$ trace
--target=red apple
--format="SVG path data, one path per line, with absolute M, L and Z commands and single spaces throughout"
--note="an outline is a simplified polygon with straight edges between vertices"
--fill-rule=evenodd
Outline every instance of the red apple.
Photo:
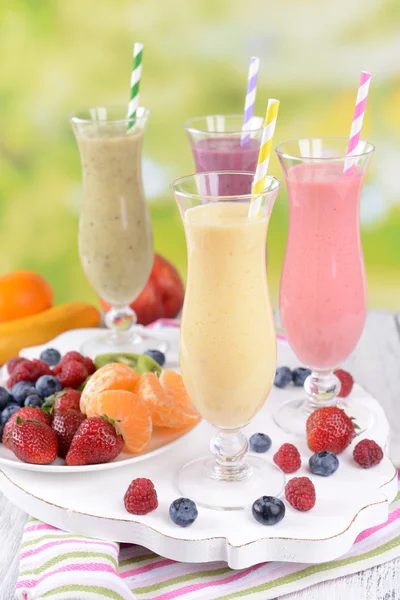
M 149 279 L 145 287 L 139 296 L 131 305 L 132 308 L 137 314 L 138 323 L 146 325 L 160 318 L 173 318 L 177 316 L 183 306 L 184 292 L 184 288 L 183 283 L 177 270 L 168 260 L 155 253 L 153 267 Z M 110 305 L 101 299 L 101 303 L 105 311 L 109 310 Z

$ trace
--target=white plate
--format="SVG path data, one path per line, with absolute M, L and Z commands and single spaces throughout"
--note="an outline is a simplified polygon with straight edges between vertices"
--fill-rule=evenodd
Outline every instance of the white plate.
M 37 465 L 22 462 L 9 450 L 0 443 L 0 465 L 31 471 L 67 473 L 75 473 L 93 471 L 101 471 L 129 465 L 161 454 L 172 446 L 177 444 L 191 432 L 193 428 L 183 431 L 164 428 L 159 428 L 154 431 L 150 443 L 142 453 L 135 455 L 122 453 L 113 461 L 107 463 L 81 466 L 67 466 L 63 459 L 58 458 L 51 465 Z M 44 345 L 28 348 L 21 351 L 20 355 L 29 359 L 38 358 L 43 350 L 50 347 L 55 348 L 63 354 L 71 350 L 79 350 L 83 342 L 87 340 L 90 336 L 99 335 L 99 329 L 79 329 L 66 332 Z M 179 329 L 171 327 L 165 327 L 161 329 L 146 330 L 147 335 L 160 339 L 164 339 L 168 342 L 169 348 L 167 356 L 166 368 L 178 370 Z M 3 383 L 8 378 L 3 368 L 2 379 Z M 143 328 L 138 325 L 137 329 L 139 333 Z

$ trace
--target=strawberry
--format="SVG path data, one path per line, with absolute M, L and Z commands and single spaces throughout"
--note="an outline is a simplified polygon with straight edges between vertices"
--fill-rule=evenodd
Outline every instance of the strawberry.
M 63 458 L 65 458 L 69 450 L 72 441 L 78 429 L 85 417 L 82 413 L 75 410 L 69 410 L 56 413 L 51 426 L 57 437 L 58 443 L 58 455 Z
M 45 408 L 49 408 L 53 413 L 53 414 L 65 412 L 69 410 L 74 410 L 80 412 L 80 402 L 81 392 L 77 390 L 71 388 L 67 388 L 51 397 L 46 399 Z
M 61 372 L 56 376 L 64 387 L 78 388 L 85 380 L 88 376 L 88 370 L 83 362 L 72 359 L 61 364 Z
M 11 445 L 10 441 L 11 433 L 15 426 L 18 417 L 19 417 L 25 420 L 28 419 L 32 421 L 35 421 L 50 425 L 51 421 L 51 417 L 45 412 L 41 409 L 37 407 L 29 407 L 31 406 L 21 408 L 12 415 L 8 420 L 5 425 L 3 432 L 2 441 L 4 446 L 11 449 Z
M 118 456 L 123 449 L 124 441 L 122 435 L 118 434 L 113 422 L 105 417 L 91 417 L 83 421 L 79 427 L 72 441 L 70 448 L 66 457 L 66 463 L 70 466 L 76 465 L 97 464 L 109 462 Z
M 58 444 L 56 435 L 49 425 L 35 421 L 28 420 L 24 420 L 18 417 L 12 431 L 10 439 L 11 447 L 15 455 L 23 462 L 35 464 L 49 464 L 57 458 L 58 452 Z
M 308 418 L 306 424 L 307 442 L 310 449 L 314 452 L 326 451 L 338 454 L 348 447 L 356 434 L 355 432 L 356 426 L 351 418 L 340 408 L 334 406 L 330 407 L 325 407 L 315 410 Z
M 347 371 L 340 369 L 336 369 L 334 373 L 340 381 L 341 385 L 340 391 L 338 394 L 339 397 L 347 397 L 351 392 L 354 384 L 354 380 L 351 374 Z

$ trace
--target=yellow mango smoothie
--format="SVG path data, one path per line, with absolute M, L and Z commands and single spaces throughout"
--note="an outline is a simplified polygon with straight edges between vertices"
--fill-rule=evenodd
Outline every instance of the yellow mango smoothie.
M 275 329 L 267 282 L 266 257 L 266 237 L 269 217 L 263 215 L 251 219 L 247 217 L 249 204 L 245 202 L 223 201 L 189 208 L 183 216 L 187 243 L 189 264 L 187 285 L 181 327 L 180 365 L 185 385 L 194 404 L 200 413 L 207 421 L 221 429 L 233 430 L 247 424 L 262 406 L 271 388 L 276 368 L 276 342 Z

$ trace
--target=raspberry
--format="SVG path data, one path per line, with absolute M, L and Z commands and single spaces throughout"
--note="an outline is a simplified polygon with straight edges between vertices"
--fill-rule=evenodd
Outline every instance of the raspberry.
M 88 357 L 84 357 L 84 358 L 83 362 L 87 369 L 88 373 L 88 375 L 92 375 L 96 370 L 96 368 L 92 360 Z
M 58 375 L 61 373 L 62 367 L 62 363 L 58 363 L 60 364 L 55 365 L 52 370 L 53 375 L 57 376 Z
M 149 479 L 143 478 L 137 478 L 131 482 L 124 496 L 124 503 L 126 510 L 130 513 L 138 515 L 143 515 L 155 510 L 158 506 L 157 494 L 153 484 Z
M 374 440 L 364 439 L 359 442 L 355 447 L 353 453 L 353 457 L 355 461 L 363 468 L 369 468 L 376 465 L 380 463 L 383 457 L 383 452 L 381 448 Z
M 21 357 L 12 357 L 6 364 L 9 376 L 10 375 L 11 376 L 17 365 L 25 361 L 30 362 L 25 359 Z
M 83 355 L 76 351 L 69 351 L 64 355 L 62 359 L 62 363 L 66 363 L 72 360 L 84 363 L 84 359 Z
M 78 387 L 85 381 L 88 376 L 88 372 L 86 366 L 82 362 L 75 360 L 70 360 L 66 363 L 62 363 L 61 372 L 56 376 L 59 380 L 63 387 L 69 387 L 74 388 Z
M 339 379 L 341 383 L 341 388 L 338 394 L 339 397 L 347 397 L 351 392 L 354 384 L 354 380 L 351 374 L 344 370 L 339 369 L 334 371 L 334 373 Z
M 273 458 L 274 462 L 286 473 L 293 473 L 298 470 L 301 466 L 301 459 L 300 454 L 298 450 L 293 444 L 285 443 L 279 449 L 276 453 Z
M 31 381 L 35 383 L 42 375 L 47 375 L 51 374 L 50 368 L 45 362 L 38 359 L 33 359 L 32 361 L 26 360 L 22 361 L 15 366 L 12 374 L 7 383 L 8 388 L 10 388 L 17 383 L 21 381 Z
M 307 477 L 296 477 L 288 481 L 285 487 L 285 495 L 286 499 L 293 508 L 300 511 L 307 511 L 314 507 L 316 499 L 315 488 L 311 480 Z

